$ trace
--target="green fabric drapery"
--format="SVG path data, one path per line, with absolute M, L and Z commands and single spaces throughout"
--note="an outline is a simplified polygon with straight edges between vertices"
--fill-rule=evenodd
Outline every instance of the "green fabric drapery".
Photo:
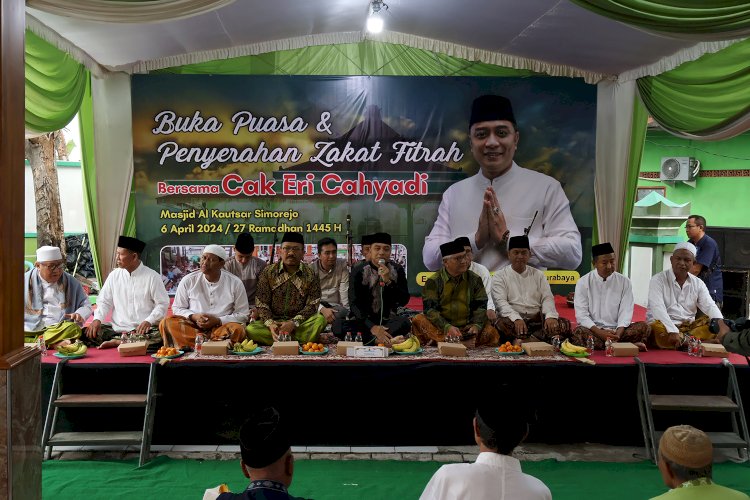
M 619 271 L 622 272 L 625 262 L 625 255 L 629 244 L 628 237 L 632 221 L 632 215 L 637 191 L 638 177 L 645 143 L 648 119 L 648 113 L 640 100 L 637 97 L 634 101 L 628 166 L 625 195 L 623 217 L 624 222 L 623 229 L 623 237 L 621 240 L 617 255 L 622 257 L 618 258 Z
M 623 23 L 633 25 L 654 32 L 689 35 L 697 39 L 707 34 L 709 39 L 714 39 L 713 34 L 730 34 L 734 36 L 750 35 L 750 4 L 745 0 L 692 0 L 688 2 L 673 0 L 570 0 L 575 4 L 598 14 Z
M 100 261 L 98 255 L 98 226 L 96 176 L 96 169 L 94 151 L 94 136 L 93 103 L 90 77 L 86 79 L 85 91 L 80 106 L 79 121 L 82 155 L 82 173 L 84 204 L 91 252 L 97 278 L 101 277 Z
M 746 118 L 750 110 L 750 38 L 736 43 L 714 54 L 707 54 L 695 61 L 686 63 L 675 69 L 657 76 L 640 78 L 637 82 L 640 95 L 648 111 L 659 124 L 671 132 L 681 135 L 688 134 L 692 136 L 705 137 L 729 128 Z M 733 135 L 740 133 L 744 130 L 739 128 Z M 726 135 L 718 138 L 725 138 L 731 135 Z
M 79 63 L 66 54 L 27 30 L 25 36 L 25 125 L 28 130 L 39 132 L 51 132 L 61 129 L 67 125 L 78 111 L 84 92 L 89 72 Z
M 384 75 L 401 76 L 512 76 L 519 77 L 535 75 L 532 71 L 511 69 L 478 62 L 474 62 L 401 45 L 372 41 L 367 40 L 359 43 L 303 47 L 304 48 L 188 65 L 153 71 L 153 73 L 244 75 Z

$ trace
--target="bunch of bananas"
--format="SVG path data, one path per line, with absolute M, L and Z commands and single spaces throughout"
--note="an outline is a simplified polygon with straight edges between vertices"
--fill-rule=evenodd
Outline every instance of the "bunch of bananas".
M 391 345 L 395 352 L 406 352 L 410 353 L 417 352 L 421 347 L 419 340 L 415 336 L 411 336 L 405 341 L 397 344 Z
M 253 340 L 246 339 L 239 343 L 235 343 L 233 348 L 234 352 L 251 352 L 255 350 L 258 346 Z
M 55 347 L 56 351 L 63 355 L 67 356 L 82 355 L 87 352 L 87 347 L 80 340 L 75 342 L 67 345 Z
M 560 350 L 565 354 L 574 354 L 574 355 L 578 354 L 587 353 L 587 348 L 578 346 L 571 344 L 567 338 L 560 346 Z

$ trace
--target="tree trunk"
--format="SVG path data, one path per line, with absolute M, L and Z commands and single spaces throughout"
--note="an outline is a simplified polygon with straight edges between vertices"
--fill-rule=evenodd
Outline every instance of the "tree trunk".
M 54 147 L 56 155 L 57 160 L 64 161 L 68 161 L 69 159 L 67 148 L 66 140 L 64 135 L 63 130 L 59 130 L 52 133 L 54 138 Z
M 46 245 L 60 247 L 64 256 L 66 252 L 64 236 L 64 230 L 57 171 L 55 161 L 55 133 L 49 133 L 35 138 L 27 139 L 25 143 L 25 150 L 26 158 L 30 164 L 32 171 L 35 192 L 37 228 L 37 243 L 38 247 Z

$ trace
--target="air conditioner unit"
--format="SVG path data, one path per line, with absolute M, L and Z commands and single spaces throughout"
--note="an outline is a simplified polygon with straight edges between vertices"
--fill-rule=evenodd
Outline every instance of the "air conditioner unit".
M 661 162 L 659 179 L 662 181 L 693 181 L 697 176 L 700 166 L 700 162 L 691 157 L 662 157 Z

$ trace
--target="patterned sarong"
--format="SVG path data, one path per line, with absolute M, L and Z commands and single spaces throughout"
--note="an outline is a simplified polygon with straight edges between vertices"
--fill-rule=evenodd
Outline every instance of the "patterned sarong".
M 324 316 L 320 313 L 316 313 L 301 323 L 295 329 L 291 335 L 292 339 L 301 343 L 310 342 L 317 342 L 321 332 L 325 329 L 327 322 Z M 270 330 L 263 322 L 258 320 L 250 323 L 246 328 L 246 332 L 248 337 L 260 345 L 273 345 L 273 337 Z
M 180 316 L 173 316 L 160 321 L 159 328 L 164 346 L 181 348 L 186 347 L 193 349 L 195 346 L 195 339 L 198 333 L 202 333 L 206 340 L 214 341 L 225 340 L 229 339 L 233 342 L 240 342 L 246 338 L 244 326 L 240 323 L 232 322 L 217 326 L 209 330 L 201 330 L 191 319 Z
M 423 314 L 418 314 L 412 320 L 412 332 L 419 340 L 421 344 L 426 346 L 445 341 L 445 333 L 438 328 Z M 478 335 L 472 336 L 467 333 L 471 325 L 459 328 L 463 338 L 462 343 L 469 348 L 485 346 L 498 346 L 500 335 L 496 329 L 490 324 L 486 323 L 484 327 Z

